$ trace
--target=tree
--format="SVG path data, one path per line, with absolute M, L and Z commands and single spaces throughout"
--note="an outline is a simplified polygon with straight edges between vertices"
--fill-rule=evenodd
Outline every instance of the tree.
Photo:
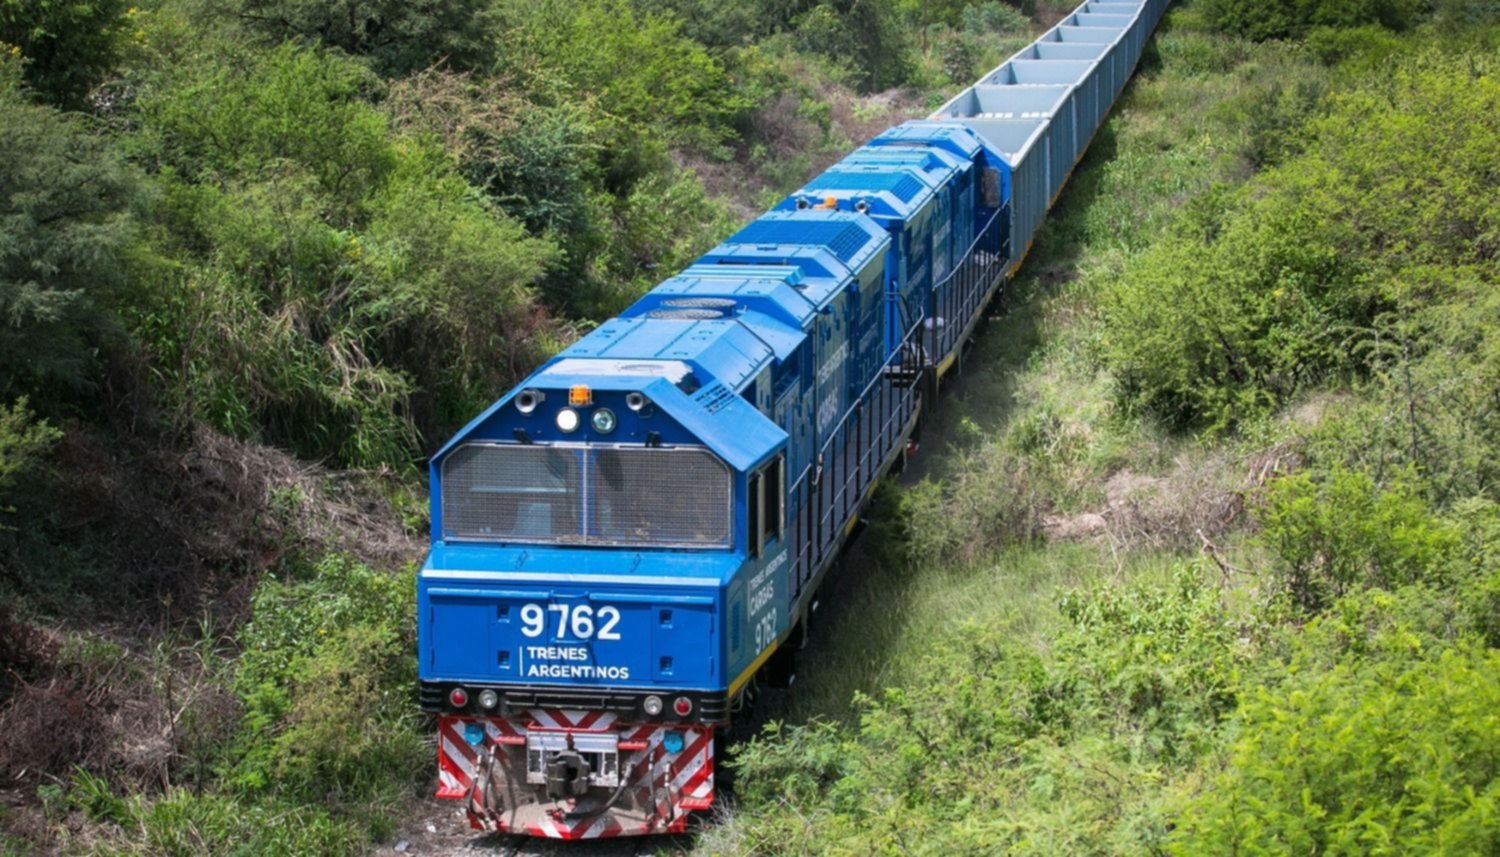
M 493 27 L 492 4 L 483 0 L 238 0 L 238 16 L 276 41 L 299 39 L 315 41 L 357 55 L 370 57 L 387 74 L 402 74 L 442 62 L 459 69 L 484 67 L 493 57 Z
M 137 189 L 133 174 L 83 119 L 66 115 L 52 108 L 29 103 L 19 81 L 17 61 L 0 62 L 0 172 L 0 400 L 30 393 L 39 405 L 54 405 L 94 383 L 97 350 L 115 326 L 112 318 L 100 304 L 123 283 L 122 258 L 134 232 L 129 207 Z
M 136 329 L 185 419 L 200 419 L 235 435 L 258 437 L 306 456 L 359 465 L 403 464 L 413 459 L 422 438 L 443 434 L 488 402 L 537 357 L 548 325 L 536 315 L 531 287 L 554 257 L 552 244 L 530 237 L 462 178 L 452 157 L 427 134 L 404 134 L 362 96 L 371 74 L 358 61 L 334 51 L 285 44 L 269 51 L 224 57 L 166 78 L 138 99 L 142 131 L 132 144 L 159 168 L 153 177 L 162 191 L 155 211 L 161 270 L 152 295 L 135 312 Z
M 25 78 L 38 94 L 58 107 L 79 107 L 88 92 L 115 65 L 127 15 L 127 0 L 0 0 L 0 42 L 15 46 L 27 62 Z

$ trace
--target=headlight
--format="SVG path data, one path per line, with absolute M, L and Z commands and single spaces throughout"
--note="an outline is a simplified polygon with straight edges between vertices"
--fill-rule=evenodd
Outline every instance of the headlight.
M 478 696 L 478 702 L 481 707 L 485 709 L 493 709 L 497 706 L 499 699 L 497 692 L 492 689 L 483 689 Z
M 607 434 L 613 431 L 618 423 L 615 415 L 609 408 L 598 408 L 593 412 L 591 420 L 594 430 L 601 434 Z
M 653 717 L 659 715 L 663 708 L 663 701 L 659 696 L 651 695 L 646 697 L 643 703 L 643 708 L 646 714 Z
M 564 433 L 570 433 L 574 431 L 579 427 L 580 419 L 577 411 L 570 408 L 564 408 L 559 411 L 556 418 L 557 427 Z

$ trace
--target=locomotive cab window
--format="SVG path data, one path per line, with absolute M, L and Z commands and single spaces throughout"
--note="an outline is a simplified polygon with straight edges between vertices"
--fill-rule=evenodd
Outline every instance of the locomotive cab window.
M 778 456 L 775 460 L 751 476 L 748 495 L 750 554 L 759 557 L 773 539 L 779 540 L 784 536 L 785 470 L 785 456 Z

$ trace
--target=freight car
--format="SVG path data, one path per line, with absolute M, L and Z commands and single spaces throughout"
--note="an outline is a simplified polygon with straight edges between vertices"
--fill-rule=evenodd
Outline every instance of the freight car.
M 1127 81 L 1168 0 L 1086 2 L 1036 41 L 925 119 L 885 131 L 547 363 L 460 431 L 431 459 L 432 545 L 418 578 L 420 700 L 438 720 L 439 797 L 461 801 L 474 828 L 568 839 L 681 831 L 690 813 L 714 803 L 716 742 L 756 682 L 785 682 L 821 584 L 879 479 L 902 458 L 927 400 L 957 361 L 985 306 L 1020 264 L 1044 216 Z

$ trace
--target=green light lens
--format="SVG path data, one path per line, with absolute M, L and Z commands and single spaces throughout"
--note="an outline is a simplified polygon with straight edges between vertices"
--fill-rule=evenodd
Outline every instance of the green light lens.
M 592 413 L 592 425 L 596 432 L 603 434 L 608 434 L 614 430 L 617 424 L 617 419 L 613 412 L 607 408 L 599 408 Z

